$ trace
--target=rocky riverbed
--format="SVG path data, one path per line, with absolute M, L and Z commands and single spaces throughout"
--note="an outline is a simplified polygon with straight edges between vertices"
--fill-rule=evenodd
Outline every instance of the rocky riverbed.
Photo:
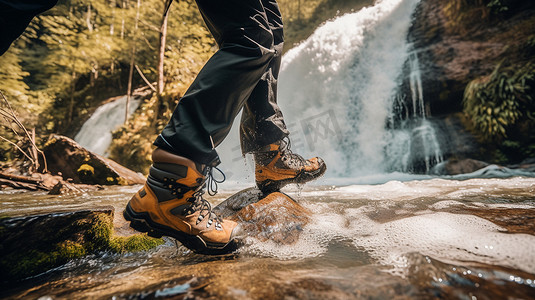
M 491 299 L 507 297 L 530 299 L 535 291 L 535 179 L 516 177 L 507 179 L 483 179 L 455 180 L 433 179 L 402 182 L 394 181 L 376 185 L 310 186 L 303 189 L 291 188 L 285 191 L 308 213 L 301 215 L 279 205 L 269 209 L 257 204 L 256 219 L 242 220 L 254 227 L 244 246 L 231 255 L 211 257 L 194 254 L 170 239 L 152 250 L 124 253 L 102 250 L 80 258 L 72 259 L 57 267 L 4 288 L 1 296 L 33 299 L 45 296 L 52 298 L 99 298 L 136 299 L 166 297 L 181 299 L 190 296 L 217 299 L 271 299 L 294 298 L 304 299 L 391 298 L 397 297 L 401 299 L 434 297 Z M 86 207 L 111 206 L 119 213 L 138 186 L 128 187 L 109 187 L 77 196 L 50 196 L 40 192 L 0 194 L 3 215 L 28 215 L 58 208 L 81 209 Z M 215 204 L 220 203 L 240 189 L 228 188 L 210 200 Z M 295 240 L 269 238 L 282 236 L 268 233 L 285 232 L 296 229 Z M 126 225 L 117 212 L 114 217 L 115 229 L 119 233 Z M 303 222 L 298 226 L 283 226 L 292 222 L 292 216 Z

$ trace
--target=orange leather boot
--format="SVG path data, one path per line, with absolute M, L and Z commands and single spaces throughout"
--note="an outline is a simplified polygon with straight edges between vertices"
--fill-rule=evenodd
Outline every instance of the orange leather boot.
M 301 184 L 315 179 L 323 175 L 326 170 L 326 165 L 321 158 L 316 157 L 306 160 L 301 156 L 293 153 L 290 149 L 290 143 L 283 140 L 266 146 L 254 153 L 255 167 L 255 176 L 257 187 L 265 193 L 276 191 L 288 184 L 293 183 Z
M 213 212 L 210 203 L 203 198 L 205 181 L 210 168 L 196 163 L 188 159 L 157 148 L 152 154 L 153 164 L 150 169 L 150 173 L 145 184 L 133 197 L 129 202 L 123 214 L 126 220 L 131 222 L 130 226 L 138 231 L 147 232 L 149 236 L 155 237 L 168 236 L 175 238 L 188 248 L 197 253 L 206 254 L 222 254 L 231 252 L 237 248 L 238 242 L 235 237 L 239 230 L 238 223 L 228 220 L 223 220 Z

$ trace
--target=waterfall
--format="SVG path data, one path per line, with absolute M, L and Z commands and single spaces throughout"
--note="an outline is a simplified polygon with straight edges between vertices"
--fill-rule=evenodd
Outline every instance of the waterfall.
M 433 166 L 443 161 L 440 144 L 437 137 L 437 130 L 431 121 L 427 119 L 420 68 L 418 57 L 418 51 L 409 44 L 408 61 L 408 77 L 412 109 L 408 108 L 406 95 L 398 91 L 394 105 L 394 110 L 387 124 L 390 129 L 388 134 L 390 142 L 386 145 L 385 154 L 386 165 L 388 171 L 417 172 L 429 172 Z
M 292 150 L 306 157 L 318 155 L 326 160 L 328 167 L 326 177 L 360 177 L 393 172 L 409 172 L 415 170 L 427 170 L 441 158 L 440 148 L 432 122 L 426 118 L 421 79 L 418 64 L 418 55 L 407 40 L 412 14 L 419 0 L 382 0 L 371 6 L 354 13 L 347 14 L 327 22 L 318 28 L 308 39 L 286 53 L 283 58 L 279 80 L 279 102 L 291 134 Z M 252 163 L 240 164 L 239 142 L 238 133 L 239 117 L 229 137 L 218 149 L 223 161 L 223 168 L 233 174 L 251 173 Z M 403 79 L 403 68 L 406 61 L 412 70 L 409 75 L 411 92 L 407 95 L 399 94 L 399 88 Z M 401 105 L 407 106 L 407 97 L 412 105 L 412 113 L 405 110 L 406 116 L 399 116 L 400 110 L 395 107 Z M 415 169 L 413 165 L 424 165 Z
M 106 155 L 106 152 L 112 141 L 112 132 L 124 123 L 126 100 L 126 95 L 98 107 L 89 119 L 85 122 L 80 130 L 73 139 L 85 148 L 100 155 Z M 137 97 L 132 97 L 129 106 L 129 116 L 136 110 L 142 100 Z

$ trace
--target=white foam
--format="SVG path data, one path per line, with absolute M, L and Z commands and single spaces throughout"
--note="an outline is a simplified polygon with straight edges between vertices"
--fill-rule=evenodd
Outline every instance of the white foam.
M 282 259 L 306 258 L 326 255 L 330 244 L 338 240 L 350 240 L 356 250 L 366 252 L 379 263 L 393 268 L 395 274 L 402 274 L 406 269 L 408 262 L 405 255 L 415 252 L 446 261 L 473 261 L 516 268 L 531 273 L 535 273 L 535 236 L 526 234 L 507 233 L 505 229 L 485 219 L 470 214 L 458 214 L 442 211 L 454 206 L 478 206 L 482 208 L 533 208 L 533 204 L 514 203 L 513 198 L 530 199 L 529 192 L 534 187 L 535 178 L 513 178 L 509 179 L 477 179 L 462 181 L 436 179 L 424 181 L 404 182 L 391 182 L 381 185 L 338 187 L 329 187 L 324 190 L 315 189 L 309 193 L 306 189 L 301 193 L 300 203 L 312 212 L 313 216 L 310 223 L 304 227 L 298 242 L 294 245 L 281 246 L 273 242 L 255 242 L 245 250 Z M 471 201 L 467 204 L 461 193 L 456 195 L 460 198 L 450 199 L 454 190 L 469 190 L 470 196 L 479 195 L 481 201 Z M 495 194 L 505 196 L 505 203 L 488 203 L 486 199 Z
M 377 259 L 384 264 L 396 266 L 404 254 L 415 252 L 441 259 L 468 261 L 476 261 L 499 265 L 514 267 L 531 273 L 535 272 L 535 236 L 524 234 L 513 234 L 500 232 L 504 229 L 482 218 L 470 215 L 458 215 L 442 212 L 412 217 L 381 224 L 374 224 L 374 232 L 370 236 L 370 230 L 366 230 L 366 234 L 354 239 L 355 246 L 365 247 Z

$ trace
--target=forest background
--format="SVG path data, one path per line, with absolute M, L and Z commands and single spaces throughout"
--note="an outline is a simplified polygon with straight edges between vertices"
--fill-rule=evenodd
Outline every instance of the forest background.
M 125 125 L 114 133 L 114 141 L 110 150 L 111 158 L 137 171 L 145 172 L 150 164 L 151 143 L 166 124 L 176 104 L 203 65 L 218 48 L 205 25 L 194 0 L 178 0 L 173 2 L 167 15 L 163 14 L 170 0 L 60 0 L 54 8 L 35 18 L 25 32 L 0 59 L 0 90 L 9 101 L 21 122 L 30 130 L 35 128 L 37 145 L 43 145 L 53 132 L 73 137 L 98 106 L 107 98 L 129 94 L 135 89 L 151 83 L 154 90 Z M 348 1 L 344 0 L 278 0 L 285 22 L 286 50 L 307 37 L 321 22 L 338 14 L 372 4 L 371 0 Z M 23 149 L 30 147 L 18 141 L 12 122 L 4 118 L 0 131 L 0 163 L 8 164 L 14 159 L 21 157 L 22 153 L 7 140 L 14 142 Z
M 112 159 L 136 171 L 146 173 L 150 164 L 152 142 L 168 121 L 176 104 L 203 65 L 217 49 L 215 42 L 206 28 L 193 0 L 174 0 L 167 16 L 163 13 L 171 0 L 60 0 L 56 7 L 35 18 L 26 31 L 0 59 L 0 90 L 10 102 L 21 122 L 30 130 L 35 129 L 37 146 L 43 146 L 50 134 L 55 133 L 73 137 L 98 106 L 111 97 L 129 94 L 135 89 L 152 84 L 152 91 L 136 111 L 115 134 L 109 153 Z M 529 27 L 520 38 L 523 45 L 504 50 L 510 63 L 501 67 L 504 55 L 489 63 L 499 71 L 487 74 L 470 74 L 468 78 L 462 80 L 461 93 L 467 85 L 463 108 L 467 127 L 471 130 L 484 146 L 482 153 L 492 148 L 492 152 L 484 158 L 490 162 L 511 163 L 518 154 L 507 155 L 503 149 L 518 148 L 523 151 L 521 157 L 535 157 L 535 106 L 534 102 L 535 80 L 535 35 L 531 34 L 535 20 L 532 15 L 522 26 Z M 447 0 L 439 3 L 447 18 L 446 33 L 468 36 L 473 35 L 472 39 L 488 39 L 483 30 L 501 24 L 528 9 L 533 10 L 533 5 L 520 0 Z M 285 23 L 285 51 L 309 36 L 318 25 L 335 16 L 373 4 L 373 0 L 278 0 Z M 17 130 L 8 118 L 0 118 L 0 167 L 10 165 L 13 160 L 22 157 L 21 150 L 31 146 L 17 138 Z M 424 35 L 434 38 L 437 34 L 436 30 L 427 30 Z M 462 95 L 453 100 L 460 104 Z M 504 82 L 512 83 L 509 88 Z

